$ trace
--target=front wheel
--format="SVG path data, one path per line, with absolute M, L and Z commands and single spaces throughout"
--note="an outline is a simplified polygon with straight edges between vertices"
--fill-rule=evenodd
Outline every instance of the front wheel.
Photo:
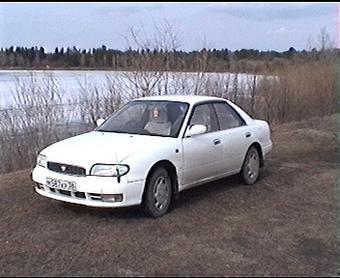
M 257 180 L 259 176 L 260 166 L 260 156 L 258 151 L 255 147 L 251 147 L 248 151 L 245 158 L 242 169 L 240 173 L 243 180 L 247 185 L 251 185 L 255 183 Z
M 144 202 L 143 204 L 146 211 L 149 215 L 155 218 L 163 216 L 167 211 L 170 205 L 172 197 L 172 184 L 171 179 L 167 170 L 162 167 L 160 167 L 154 170 L 147 182 L 145 191 Z

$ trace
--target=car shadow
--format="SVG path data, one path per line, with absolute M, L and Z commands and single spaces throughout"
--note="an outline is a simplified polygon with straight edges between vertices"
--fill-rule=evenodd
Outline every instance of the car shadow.
M 255 185 L 251 186 L 244 185 L 239 175 L 235 175 L 188 189 L 180 193 L 178 198 L 172 202 L 169 213 L 178 209 L 191 207 L 196 205 L 196 203 L 202 202 L 207 199 L 216 197 L 219 195 L 229 191 L 238 190 L 253 190 L 253 187 L 261 184 L 261 180 L 274 174 L 273 170 L 266 168 L 264 168 L 260 176 L 258 181 Z M 60 202 L 59 206 L 78 215 L 81 215 L 91 217 L 129 219 L 151 219 L 149 217 L 141 206 L 137 206 L 122 208 L 106 208 L 86 207 L 86 206 L 69 203 Z
M 238 190 L 246 191 L 250 192 L 259 188 L 263 186 L 262 181 L 276 174 L 276 169 L 270 165 L 265 165 L 261 170 L 259 178 L 257 182 L 253 185 L 246 185 L 242 180 L 239 174 L 237 174 L 221 179 L 194 187 L 180 192 L 178 199 L 174 201 L 171 207 L 171 210 L 174 210 L 186 207 L 190 207 L 196 205 L 196 203 L 202 202 L 207 199 L 216 197 L 224 193 L 231 194 Z
M 212 197 L 217 196 L 222 193 L 228 191 L 238 188 L 242 187 L 243 185 L 238 175 L 228 177 L 212 182 L 207 183 L 185 190 L 179 194 L 179 199 L 175 200 L 172 206 L 172 211 L 180 208 L 192 206 L 196 203 Z
M 140 206 L 136 206 L 121 208 L 104 208 L 90 207 L 69 203 L 63 202 L 58 205 L 63 208 L 76 214 L 89 217 L 111 218 L 134 219 L 148 218 L 146 214 Z

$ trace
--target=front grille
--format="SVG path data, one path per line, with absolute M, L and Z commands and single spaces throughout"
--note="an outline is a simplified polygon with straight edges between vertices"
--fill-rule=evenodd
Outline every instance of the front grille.
M 74 191 L 67 191 L 65 190 L 52 188 L 46 185 L 41 185 L 45 188 L 43 189 L 46 190 L 50 193 L 54 195 L 57 195 L 69 198 L 79 199 L 88 200 L 86 201 L 106 202 L 122 202 L 123 200 L 123 194 L 109 194 L 105 195 L 96 193 L 87 193 L 78 191 L 72 192 Z M 107 199 L 106 198 L 107 196 L 111 198 Z M 113 196 L 114 198 L 111 197 Z
M 46 186 L 50 191 L 51 193 L 59 195 L 59 194 L 70 197 L 74 197 L 82 199 L 86 199 L 86 195 L 85 192 L 80 192 L 78 191 L 74 192 L 58 189 L 52 188 L 48 186 Z
M 86 198 L 86 196 L 84 192 L 77 192 L 79 191 L 75 192 L 75 196 L 78 198 L 86 199 L 84 198 Z
M 59 189 L 59 193 L 64 195 L 71 196 L 71 192 L 69 191 Z
M 68 175 L 83 176 L 87 175 L 86 174 L 86 172 L 84 168 L 76 166 L 58 163 L 52 162 L 48 162 L 47 165 L 48 169 L 52 171 Z

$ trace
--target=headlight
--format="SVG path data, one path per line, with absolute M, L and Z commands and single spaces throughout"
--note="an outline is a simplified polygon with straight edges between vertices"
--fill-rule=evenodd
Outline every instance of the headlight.
M 127 174 L 129 170 L 129 166 L 128 165 L 120 164 L 111 165 L 101 164 L 96 164 L 91 168 L 90 175 L 97 176 L 106 176 L 119 177 L 123 176 Z
M 45 155 L 39 154 L 38 153 L 37 160 L 37 165 L 47 168 L 47 157 Z

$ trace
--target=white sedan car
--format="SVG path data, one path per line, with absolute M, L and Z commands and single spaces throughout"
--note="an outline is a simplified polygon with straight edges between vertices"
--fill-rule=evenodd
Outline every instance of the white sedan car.
M 166 213 L 172 200 L 185 189 L 235 174 L 239 174 L 246 184 L 253 184 L 258 180 L 260 168 L 267 154 L 272 148 L 269 125 L 264 121 L 253 119 L 232 102 L 221 98 L 198 96 L 159 96 L 136 99 L 128 103 L 102 123 L 93 131 L 60 141 L 42 150 L 37 158 L 37 164 L 33 170 L 32 177 L 37 184 L 35 189 L 37 193 L 50 198 L 62 201 L 96 207 L 124 207 L 142 204 L 151 217 L 160 217 Z

